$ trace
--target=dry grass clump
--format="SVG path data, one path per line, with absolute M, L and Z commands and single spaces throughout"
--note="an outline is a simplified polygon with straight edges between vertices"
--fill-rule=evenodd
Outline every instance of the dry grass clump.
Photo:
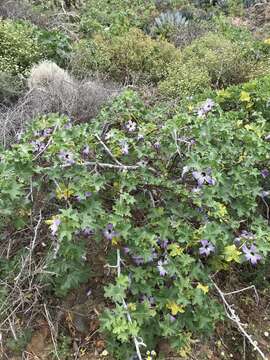
M 29 90 L 17 103 L 13 108 L 0 107 L 0 142 L 4 145 L 9 144 L 17 133 L 21 131 L 26 123 L 37 116 L 52 113 L 57 113 L 66 115 L 74 122 L 84 122 L 89 120 L 95 116 L 102 105 L 111 97 L 118 93 L 119 89 L 113 84 L 104 84 L 102 81 L 85 79 L 79 81 L 72 77 L 67 71 L 62 69 L 54 63 L 49 61 L 43 61 L 31 69 L 28 84 Z

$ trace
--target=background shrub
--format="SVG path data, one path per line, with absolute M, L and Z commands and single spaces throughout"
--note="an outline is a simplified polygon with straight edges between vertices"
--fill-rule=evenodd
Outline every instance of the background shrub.
M 25 74 L 32 64 L 38 61 L 41 57 L 41 49 L 37 41 L 35 34 L 34 27 L 28 23 L 11 21 L 12 20 L 0 20 L 0 71 L 15 75 L 19 73 Z
M 135 28 L 120 36 L 108 37 L 100 35 L 96 35 L 93 40 L 87 41 L 85 40 L 78 43 L 75 50 L 75 54 L 72 60 L 72 68 L 75 74 L 80 75 L 92 73 L 96 71 L 105 74 L 113 79 L 127 82 L 146 81 L 156 82 L 162 79 L 166 75 L 168 66 L 179 57 L 179 53 L 174 46 L 165 41 L 157 41 L 144 34 L 141 30 Z
M 143 0 L 132 1 L 124 0 L 89 0 L 81 10 L 80 25 L 81 32 L 92 35 L 96 32 L 109 32 L 112 34 L 118 35 L 128 30 L 133 27 L 144 28 L 147 24 L 151 15 L 155 10 L 154 1 L 150 0 L 146 2 Z
M 252 69 L 252 64 L 251 60 L 246 58 L 240 45 L 229 40 L 219 34 L 212 33 L 194 41 L 193 43 L 182 50 L 180 61 L 177 61 L 170 67 L 168 76 L 159 86 L 161 92 L 180 97 L 187 94 L 194 94 L 194 91 L 200 91 L 210 86 L 218 88 L 227 86 L 231 84 L 240 83 L 248 79 L 250 70 Z M 175 85 L 175 91 L 173 89 Z

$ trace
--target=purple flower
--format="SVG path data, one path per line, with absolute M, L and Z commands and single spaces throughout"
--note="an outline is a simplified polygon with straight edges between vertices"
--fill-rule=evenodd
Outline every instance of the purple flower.
M 126 245 L 125 247 L 123 247 L 124 254 L 126 254 L 130 253 L 130 247 L 129 249 Z
M 82 234 L 85 236 L 89 236 L 93 234 L 93 230 L 89 227 L 87 227 L 82 230 Z
M 169 316 L 169 320 L 172 322 L 176 321 L 176 318 L 174 316 L 170 315 Z
M 269 174 L 269 170 L 265 168 L 266 169 L 262 169 L 261 172 L 262 177 L 264 178 L 268 177 L 270 173 Z
M 251 232 L 246 231 L 248 230 L 242 230 L 240 234 L 240 238 L 241 237 L 245 239 L 249 239 L 249 240 L 254 238 L 254 234 Z
M 75 163 L 73 156 L 74 155 L 70 152 L 63 150 L 61 150 L 58 156 L 60 160 L 64 162 L 66 166 L 67 165 L 71 165 Z
M 215 252 L 215 246 L 207 240 L 206 241 L 205 239 L 200 241 L 202 246 L 199 249 L 199 254 L 202 255 L 209 256 L 210 254 Z
M 141 265 L 145 263 L 144 258 L 141 256 L 137 256 L 133 255 L 132 258 L 136 265 Z
M 35 140 L 37 141 L 32 141 L 31 143 L 34 147 L 34 151 L 36 152 L 40 152 L 44 150 L 45 148 L 45 144 L 39 140 Z
M 43 132 L 43 136 L 46 137 L 50 135 L 51 135 L 53 130 L 50 128 L 46 129 L 44 129 Z
M 242 238 L 243 239 L 250 240 L 254 238 L 254 234 L 250 232 L 249 232 L 246 230 L 242 230 L 238 237 L 237 236 L 234 240 L 235 245 L 240 246 Z
M 84 197 L 80 195 L 78 195 L 76 196 L 76 200 L 80 202 L 85 198 L 83 197 L 88 198 L 92 196 L 92 192 L 88 191 L 84 193 Z
M 60 223 L 61 225 L 61 220 L 57 218 L 55 218 L 50 226 L 50 229 L 53 236 L 55 236 L 58 230 Z
M 131 120 L 129 120 L 126 124 L 125 126 L 129 133 L 130 132 L 134 132 L 136 130 L 137 124 Z
M 168 273 L 167 272 L 164 267 L 165 264 L 166 266 L 167 262 L 168 261 L 164 261 L 164 262 L 161 260 L 159 260 L 158 263 L 157 268 L 159 272 L 160 276 L 164 276 Z
M 262 191 L 259 195 L 263 198 L 268 197 L 270 195 L 270 191 Z
M 129 146 L 127 142 L 126 141 L 122 141 L 120 142 L 121 150 L 123 155 L 128 155 L 129 151 Z
M 71 129 L 72 128 L 72 124 L 70 120 L 64 125 L 65 130 L 66 129 Z
M 198 110 L 197 114 L 199 117 L 203 117 L 205 115 L 209 112 L 211 111 L 215 104 L 213 100 L 211 99 L 207 99 L 201 106 Z
M 88 156 L 90 152 L 89 146 L 85 146 L 83 149 L 82 153 L 84 154 L 82 155 Z
M 215 185 L 216 182 L 215 179 L 210 176 L 211 174 L 211 169 L 207 169 L 206 171 L 201 171 L 203 172 L 197 171 L 193 171 L 192 174 L 193 178 L 197 181 L 198 187 L 202 187 L 203 184 Z
M 161 239 L 159 237 L 157 243 L 159 244 L 160 248 L 165 249 L 167 249 L 169 241 L 168 239 Z
M 103 234 L 106 239 L 111 241 L 114 238 L 118 236 L 118 233 L 112 229 L 114 228 L 113 224 L 109 223 L 105 229 L 103 230 Z
M 249 249 L 246 245 L 245 243 L 242 248 L 244 254 L 247 261 L 251 261 L 249 262 L 253 265 L 256 265 L 258 261 L 259 261 L 263 258 L 257 253 L 257 249 L 255 245 L 253 243 Z
M 159 148 L 160 150 L 160 146 L 161 146 L 159 142 L 157 141 L 156 141 L 153 146 L 154 146 L 154 148 L 158 150 Z

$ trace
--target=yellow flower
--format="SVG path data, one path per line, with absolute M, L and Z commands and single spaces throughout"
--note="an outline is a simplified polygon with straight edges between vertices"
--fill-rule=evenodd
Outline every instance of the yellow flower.
M 64 185 L 60 185 L 57 189 L 56 191 L 56 195 L 57 199 L 63 199 L 67 200 L 69 198 L 74 194 L 73 190 L 72 190 Z
M 168 247 L 168 248 L 170 251 L 170 255 L 173 257 L 180 255 L 183 253 L 183 248 L 182 248 L 177 244 L 170 244 Z
M 222 98 L 230 98 L 231 96 L 231 95 L 228 90 L 218 90 L 217 93 L 218 96 Z
M 132 303 L 129 303 L 128 305 L 128 309 L 130 309 L 130 311 L 136 311 L 136 304 Z
M 234 245 L 228 245 L 230 246 L 226 246 L 224 250 L 225 260 L 228 262 L 234 261 L 238 263 L 240 262 L 240 258 L 241 252 L 237 250 L 236 246 Z
M 268 38 L 263 41 L 265 44 L 270 45 L 270 38 Z
M 115 246 L 117 246 L 119 242 L 119 238 L 117 237 L 113 237 L 111 241 L 112 241 L 112 245 Z
M 248 92 L 244 91 L 242 91 L 240 95 L 240 100 L 243 102 L 250 102 L 251 100 L 250 94 Z
M 209 290 L 209 287 L 206 285 L 202 285 L 200 282 L 197 286 L 197 288 L 202 290 L 204 294 L 207 294 Z
M 167 304 L 167 308 L 170 310 L 172 315 L 177 315 L 179 313 L 184 313 L 185 311 L 183 306 L 181 305 L 179 305 L 174 302 L 171 302 Z

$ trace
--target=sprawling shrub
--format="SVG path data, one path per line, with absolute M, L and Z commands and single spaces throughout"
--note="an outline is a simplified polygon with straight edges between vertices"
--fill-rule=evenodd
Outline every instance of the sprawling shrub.
M 80 22 L 81 29 L 84 33 L 92 35 L 96 32 L 109 32 L 116 35 L 126 31 L 133 27 L 143 28 L 147 24 L 152 13 L 155 10 L 154 1 L 150 0 L 146 2 L 143 0 L 132 1 L 124 0 L 89 0 L 84 7 L 82 7 Z
M 245 54 L 240 45 L 229 40 L 219 34 L 215 34 L 211 33 L 197 40 L 182 50 L 180 61 L 176 61 L 169 69 L 169 75 L 164 81 L 160 83 L 160 90 L 164 93 L 173 96 L 182 97 L 188 94 L 194 95 L 195 91 L 202 91 L 203 85 L 207 87 L 211 86 L 215 88 L 223 87 L 231 84 L 240 83 L 248 79 L 250 70 L 252 69 L 252 61 L 248 58 L 246 58 Z
M 171 117 L 165 106 L 149 109 L 133 91 L 126 91 L 105 109 L 90 124 L 74 125 L 66 117 L 50 116 L 37 119 L 22 136 L 21 142 L 1 154 L 0 171 L 0 184 L 1 246 L 8 244 L 13 251 L 7 257 L 4 249 L 0 264 L 1 273 L 5 280 L 0 293 L 5 318 L 16 308 L 17 313 L 23 314 L 29 306 L 29 280 L 32 293 L 38 286 L 39 292 L 35 292 L 35 302 L 41 301 L 45 289 L 61 296 L 89 278 L 88 247 L 96 242 L 104 243 L 109 267 L 116 266 L 116 280 L 106 276 L 105 296 L 109 304 L 101 319 L 102 327 L 108 338 L 107 350 L 119 360 L 128 359 L 134 352 L 133 342 L 144 342 L 147 348 L 141 347 L 141 352 L 154 349 L 160 338 L 166 339 L 178 350 L 195 336 L 209 333 L 223 312 L 212 296 L 213 283 L 219 271 L 225 273 L 233 267 L 240 272 L 258 273 L 269 255 L 269 164 L 270 136 L 269 111 L 270 77 L 218 92 L 212 92 L 211 97 L 200 102 L 190 99 L 187 110 L 180 109 Z M 20 298 L 19 304 L 9 300 Z M 16 288 L 12 286 L 16 278 Z
M 0 20 L 0 71 L 8 73 L 15 75 L 19 73 L 25 73 L 33 63 L 37 62 L 40 58 L 40 48 L 34 33 L 34 27 L 27 23 L 19 22 L 14 22 L 10 20 Z
M 208 88 L 211 88 L 211 79 L 206 69 L 199 66 L 191 61 L 186 63 L 176 62 L 172 64 L 168 72 L 168 76 L 165 80 L 160 82 L 158 87 L 161 94 L 167 96 L 165 97 L 182 98 L 192 96 L 197 93 L 201 93 Z
M 50 31 L 38 28 L 27 22 L 22 22 L 7 20 L 0 20 L 0 71 L 14 75 L 20 74 L 25 75 L 33 64 L 36 63 L 42 59 L 50 59 L 55 61 L 62 66 L 67 65 L 69 53 L 71 49 L 70 40 L 68 37 L 59 31 Z
M 179 53 L 174 46 L 165 41 L 157 41 L 152 39 L 141 31 L 135 28 L 130 30 L 126 33 L 120 36 L 108 37 L 100 35 L 96 35 L 93 40 L 87 41 L 83 40 L 77 44 L 72 62 L 72 67 L 74 72 L 79 75 L 83 75 L 95 72 L 100 72 L 116 80 L 131 82 L 140 80 L 156 82 L 160 80 L 166 75 L 169 64 L 179 57 Z

